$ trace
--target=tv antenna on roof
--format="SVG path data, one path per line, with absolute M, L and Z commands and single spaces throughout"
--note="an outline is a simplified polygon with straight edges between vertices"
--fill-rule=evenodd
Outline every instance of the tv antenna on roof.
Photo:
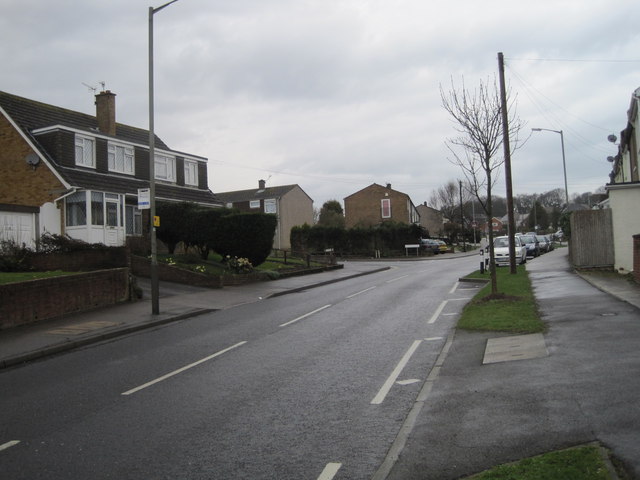
M 93 92 L 95 94 L 97 90 L 97 87 L 92 86 L 84 82 L 81 82 L 83 85 L 87 87 L 89 91 Z
M 97 87 L 95 86 L 90 85 L 84 82 L 80 82 L 85 86 L 95 95 L 97 91 Z M 97 82 L 101 85 L 102 90 L 100 91 L 104 92 L 106 83 L 105 81 L 99 81 L 101 82 Z

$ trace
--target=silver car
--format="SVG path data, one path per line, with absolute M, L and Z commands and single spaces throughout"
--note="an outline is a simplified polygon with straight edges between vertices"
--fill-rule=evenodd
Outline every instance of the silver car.
M 510 265 L 509 250 L 509 236 L 501 236 L 494 239 L 494 253 L 496 266 L 505 266 Z M 525 245 L 521 242 L 520 237 L 516 236 L 515 239 L 515 251 L 516 261 L 521 265 L 526 263 L 527 255 L 527 250 Z

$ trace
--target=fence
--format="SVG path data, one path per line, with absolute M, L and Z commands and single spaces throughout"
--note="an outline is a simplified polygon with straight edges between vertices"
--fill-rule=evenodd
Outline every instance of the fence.
M 612 213 L 610 209 L 592 210 L 574 211 L 571 215 L 571 235 L 569 243 L 570 251 L 570 261 L 575 268 L 614 268 L 614 253 L 612 219 Z

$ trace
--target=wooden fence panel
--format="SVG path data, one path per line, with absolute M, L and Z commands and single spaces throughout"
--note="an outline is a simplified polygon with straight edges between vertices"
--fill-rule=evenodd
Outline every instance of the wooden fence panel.
M 612 220 L 612 213 L 610 209 L 602 209 L 600 210 L 592 210 L 574 211 L 571 216 L 570 260 L 575 268 L 603 268 L 614 267 L 614 254 Z

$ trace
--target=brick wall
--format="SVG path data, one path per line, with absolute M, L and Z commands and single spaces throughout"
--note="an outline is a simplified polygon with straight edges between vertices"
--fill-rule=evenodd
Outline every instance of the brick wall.
M 389 188 L 374 184 L 344 199 L 345 217 L 345 224 L 348 229 L 357 226 L 367 227 L 380 224 L 385 221 L 391 221 L 405 223 L 410 223 L 410 216 L 407 207 L 407 195 Z M 382 219 L 381 202 L 382 199 L 391 199 L 391 218 Z
M 128 253 L 125 247 L 118 248 L 98 249 L 92 250 L 68 252 L 60 252 L 41 254 L 37 253 L 29 256 L 29 262 L 34 271 L 49 271 L 53 270 L 74 271 L 83 271 L 124 267 L 129 266 Z
M 129 300 L 130 296 L 129 279 L 129 268 L 117 268 L 54 278 L 33 280 L 25 282 L 0 285 L 0 329 L 7 328 L 30 323 L 64 316 L 70 314 L 111 305 Z
M 39 207 L 45 203 L 52 201 L 64 191 L 64 187 L 44 163 L 40 162 L 35 169 L 26 163 L 25 156 L 33 151 L 22 137 L 4 117 L 0 115 L 0 204 L 8 204 Z
M 179 283 L 208 288 L 223 288 L 222 278 L 219 276 L 206 275 L 178 268 L 172 267 L 169 264 L 158 263 L 158 278 L 165 281 Z M 133 275 L 144 277 L 150 277 L 150 260 L 146 258 L 131 255 L 131 267 Z

